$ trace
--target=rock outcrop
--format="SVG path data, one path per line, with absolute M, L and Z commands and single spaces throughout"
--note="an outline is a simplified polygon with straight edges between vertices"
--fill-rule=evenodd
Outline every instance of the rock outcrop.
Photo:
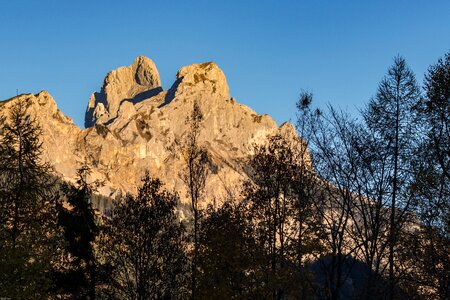
M 286 123 L 278 127 L 269 115 L 258 115 L 253 110 L 230 97 L 225 75 L 214 62 L 185 66 L 178 71 L 175 82 L 169 90 L 162 90 L 157 68 L 149 58 L 138 57 L 132 66 L 119 68 L 106 75 L 101 92 L 92 94 L 86 113 L 86 129 L 80 129 L 67 117 L 58 110 L 52 97 L 45 91 L 35 95 L 23 95 L 12 99 L 23 98 L 30 103 L 30 112 L 36 116 L 43 127 L 44 135 L 45 156 L 54 166 L 56 171 L 67 180 L 73 180 L 79 162 L 87 159 L 92 166 L 94 179 L 103 180 L 104 186 L 99 190 L 103 195 L 112 197 L 123 192 L 134 193 L 146 168 L 165 183 L 167 188 L 178 191 L 182 199 L 186 199 L 186 188 L 180 176 L 185 164 L 179 150 L 187 131 L 186 120 L 192 110 L 194 101 L 198 103 L 204 117 L 202 122 L 199 143 L 206 148 L 211 158 L 211 174 L 208 178 L 206 190 L 207 198 L 221 200 L 247 177 L 242 164 L 252 152 L 254 145 L 265 142 L 268 135 L 279 133 L 286 135 L 291 139 L 298 139 L 292 124 Z M 0 113 L 4 115 L 10 101 L 0 103 Z
M 94 92 L 90 98 L 85 118 L 85 127 L 90 127 L 97 123 L 106 123 L 117 117 L 117 111 L 123 101 L 128 101 L 135 103 L 152 96 L 162 91 L 160 78 L 156 67 L 153 61 L 146 57 L 140 56 L 135 59 L 133 65 L 126 67 L 121 67 L 107 74 L 104 80 L 100 92 Z

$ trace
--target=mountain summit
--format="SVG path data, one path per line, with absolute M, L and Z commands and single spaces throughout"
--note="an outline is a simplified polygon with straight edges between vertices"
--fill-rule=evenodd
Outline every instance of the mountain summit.
M 121 67 L 108 73 L 105 78 L 100 92 L 93 93 L 89 101 L 85 117 L 85 127 L 90 127 L 98 123 L 105 123 L 116 117 L 119 108 L 123 101 L 138 101 L 145 98 L 162 91 L 160 77 L 154 62 L 146 57 L 140 56 L 135 59 L 133 65 L 126 67 Z
M 210 62 L 182 67 L 177 73 L 175 81 L 169 90 L 163 90 L 157 69 L 153 61 L 148 58 L 141 56 L 135 59 L 133 64 L 127 67 L 121 67 L 108 73 L 103 82 L 100 92 L 93 93 L 87 106 L 85 121 L 86 129 L 80 129 L 58 109 L 54 100 L 49 93 L 44 91 L 36 95 L 30 94 L 18 96 L 7 101 L 0 102 L 0 113 L 4 115 L 11 102 L 23 98 L 28 102 L 30 113 L 37 118 L 43 129 L 44 158 L 54 165 L 56 171 L 66 180 L 74 180 L 78 163 L 86 159 L 92 167 L 94 179 L 103 181 L 104 185 L 99 192 L 106 196 L 112 197 L 125 192 L 135 193 L 141 177 L 146 169 L 163 181 L 169 189 L 173 189 L 179 192 L 182 199 L 187 195 L 180 173 L 184 165 L 178 146 L 187 132 L 186 120 L 192 111 L 194 100 L 198 103 L 203 115 L 199 143 L 207 149 L 213 166 L 212 173 L 207 181 L 206 193 L 209 199 L 221 199 L 240 181 L 248 177 L 242 167 L 242 161 L 246 160 L 252 152 L 255 144 L 264 143 L 268 135 L 281 133 L 293 139 L 298 139 L 294 127 L 288 122 L 278 127 L 270 116 L 257 114 L 247 106 L 240 104 L 230 96 L 225 75 L 215 63 Z

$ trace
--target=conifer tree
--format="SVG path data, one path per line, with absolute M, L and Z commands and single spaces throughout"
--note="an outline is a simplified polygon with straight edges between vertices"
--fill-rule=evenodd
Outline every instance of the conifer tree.
M 0 297 L 23 298 L 42 298 L 47 297 L 51 286 L 51 271 L 53 262 L 58 253 L 55 212 L 57 199 L 54 192 L 54 181 L 51 175 L 52 168 L 46 163 L 42 161 L 42 143 L 40 139 L 41 131 L 39 124 L 27 111 L 29 103 L 24 97 L 13 100 L 9 110 L 9 116 L 3 118 L 0 133 L 0 258 Z
M 182 177 L 186 185 L 193 215 L 193 235 L 192 233 L 193 244 L 191 268 L 191 295 L 192 299 L 197 299 L 197 275 L 198 271 L 197 267 L 198 259 L 199 237 L 198 238 L 201 208 L 199 204 L 203 195 L 209 170 L 209 160 L 207 150 L 199 144 L 199 139 L 203 115 L 197 101 L 194 101 L 193 108 L 190 115 L 186 121 L 188 129 L 181 149 L 185 164 L 185 168 Z
M 394 59 L 394 63 L 388 70 L 387 74 L 380 83 L 375 97 L 370 101 L 364 113 L 364 118 L 369 130 L 375 138 L 378 147 L 377 152 L 384 154 L 387 159 L 387 163 L 390 191 L 383 197 L 389 197 L 390 201 L 389 240 L 389 278 L 388 299 L 394 299 L 394 294 L 396 283 L 395 257 L 398 240 L 398 235 L 405 221 L 406 214 L 410 208 L 411 199 L 407 192 L 408 183 L 411 179 L 410 168 L 410 158 L 413 152 L 415 143 L 415 113 L 414 109 L 420 98 L 420 91 L 413 73 L 406 63 L 405 59 L 399 56 Z
M 95 299 L 96 274 L 98 268 L 94 254 L 94 243 L 99 231 L 96 221 L 95 212 L 91 205 L 93 193 L 95 190 L 97 183 L 88 183 L 88 177 L 90 174 L 90 169 L 86 162 L 77 170 L 77 178 L 76 185 L 66 184 L 63 189 L 66 197 L 66 202 L 64 206 L 61 204 L 58 208 L 58 224 L 62 228 L 66 243 L 66 256 L 59 271 L 55 275 L 59 293 L 72 296 L 76 298 Z

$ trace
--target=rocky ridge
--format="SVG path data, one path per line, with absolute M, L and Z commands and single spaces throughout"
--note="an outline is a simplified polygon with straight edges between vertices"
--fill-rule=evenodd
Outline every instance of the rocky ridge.
M 87 107 L 85 121 L 86 129 L 80 129 L 71 119 L 60 112 L 52 96 L 46 90 L 35 95 L 31 94 L 21 95 L 0 103 L 0 115 L 5 115 L 12 102 L 23 98 L 28 104 L 29 113 L 36 117 L 43 129 L 44 158 L 54 166 L 56 172 L 66 180 L 73 181 L 80 161 L 87 160 L 92 166 L 93 178 L 103 181 L 104 185 L 99 191 L 102 195 L 113 197 L 125 192 L 134 193 L 142 175 L 146 169 L 163 181 L 168 188 L 179 192 L 182 199 L 186 199 L 186 190 L 180 175 L 183 165 L 183 159 L 179 151 L 179 145 L 187 131 L 186 120 L 192 109 L 194 101 L 198 103 L 204 115 L 199 141 L 207 150 L 210 155 L 213 167 L 207 182 L 206 193 L 207 198 L 219 201 L 225 198 L 228 192 L 234 190 L 238 183 L 246 178 L 246 174 L 242 167 L 242 162 L 247 159 L 252 152 L 254 145 L 264 143 L 268 135 L 279 133 L 286 135 L 291 139 L 298 139 L 294 127 L 289 123 L 284 123 L 279 128 L 270 116 L 257 114 L 250 108 L 237 102 L 230 94 L 224 73 L 215 63 L 211 62 L 182 67 L 177 73 L 175 82 L 169 90 L 163 90 L 157 69 L 153 61 L 145 57 L 138 57 L 131 66 L 119 68 L 107 74 L 100 91 L 92 94 Z

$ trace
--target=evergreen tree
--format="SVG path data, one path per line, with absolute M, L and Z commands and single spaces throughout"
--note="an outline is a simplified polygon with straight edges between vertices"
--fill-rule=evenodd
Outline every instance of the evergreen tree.
M 0 133 L 0 258 L 0 297 L 22 298 L 27 299 L 48 297 L 51 284 L 51 271 L 54 260 L 58 253 L 57 235 L 55 213 L 57 199 L 54 192 L 54 181 L 51 175 L 52 168 L 41 159 L 42 151 L 42 144 L 40 140 L 41 128 L 35 119 L 26 112 L 29 104 L 25 98 L 21 97 L 6 105 L 10 105 L 9 116 L 2 120 L 3 126 Z
M 95 293 L 97 266 L 94 254 L 94 243 L 99 230 L 97 226 L 95 212 L 91 205 L 92 198 L 96 183 L 89 184 L 88 179 L 90 173 L 90 169 L 85 162 L 77 171 L 77 178 L 76 185 L 66 184 L 63 189 L 66 199 L 66 204 L 58 206 L 58 223 L 61 227 L 63 231 L 66 243 L 66 256 L 60 268 L 55 275 L 59 293 L 63 295 L 70 295 L 76 298 L 91 299 L 95 299 Z
M 182 178 L 186 185 L 191 204 L 191 208 L 193 215 L 193 232 L 192 236 L 193 242 L 191 269 L 191 295 L 192 299 L 197 299 L 197 279 L 198 267 L 197 269 L 198 259 L 199 237 L 198 238 L 201 208 L 199 204 L 203 195 L 209 170 L 209 160 L 207 150 L 199 145 L 199 139 L 203 115 L 197 101 L 194 101 L 192 112 L 186 121 L 189 128 L 186 134 L 184 142 L 181 149 L 185 164 L 185 168 L 183 171 Z

